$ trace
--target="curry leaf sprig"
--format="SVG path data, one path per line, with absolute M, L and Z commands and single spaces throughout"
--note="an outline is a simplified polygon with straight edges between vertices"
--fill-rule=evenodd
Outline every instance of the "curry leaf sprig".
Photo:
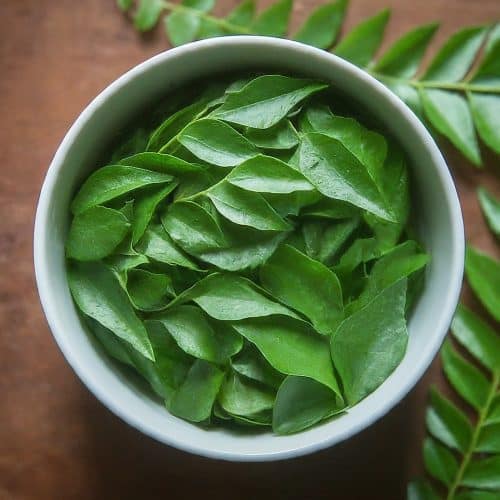
M 196 423 L 270 426 L 278 434 L 297 432 L 345 411 L 375 390 L 397 367 L 405 353 L 408 336 L 406 318 L 419 291 L 428 257 L 410 237 L 410 184 L 404 156 L 395 142 L 351 117 L 332 114 L 329 104 L 337 98 L 323 82 L 278 75 L 245 76 L 233 81 L 204 82 L 202 95 L 193 95 L 189 87 L 166 97 L 122 142 L 105 165 L 95 170 L 80 187 L 70 206 L 73 216 L 66 245 L 69 287 L 80 312 L 109 355 L 132 368 L 148 382 L 173 415 Z
M 495 331 L 490 325 L 464 306 L 460 304 L 452 324 L 452 337 L 475 362 L 471 362 L 453 346 L 452 340 L 447 340 L 442 348 L 441 357 L 445 374 L 452 387 L 476 415 L 472 423 L 468 415 L 433 387 L 430 394 L 430 405 L 427 410 L 426 421 L 429 434 L 424 443 L 423 454 L 427 473 L 439 483 L 434 488 L 429 481 L 419 480 L 409 485 L 408 500 L 436 500 L 442 498 L 449 500 L 465 500 L 469 499 L 490 500 L 498 498 L 500 494 L 500 333 Z M 496 321 L 500 321 L 500 262 L 489 257 L 470 247 L 467 252 L 466 273 L 468 280 L 476 295 L 486 309 Z
M 339 0 L 322 5 L 314 10 L 298 30 L 289 37 L 295 40 L 330 51 L 364 69 L 391 89 L 421 117 L 431 131 L 444 135 L 473 165 L 480 166 L 482 162 L 477 135 L 495 154 L 500 152 L 500 25 L 469 27 L 459 30 L 446 41 L 434 57 L 426 70 L 418 70 L 426 49 L 438 27 L 438 23 L 422 25 L 406 33 L 379 57 L 375 57 L 382 42 L 390 14 L 388 8 L 363 21 L 337 42 L 347 5 L 347 0 Z M 257 15 L 254 0 L 244 0 L 227 16 L 220 18 L 210 13 L 215 5 L 215 0 L 186 0 L 176 3 L 160 0 L 139 0 L 133 14 L 134 24 L 138 31 L 147 31 L 153 28 L 165 11 L 165 29 L 172 45 L 180 45 L 198 39 L 237 34 L 248 34 L 286 37 L 294 0 L 279 0 Z M 121 10 L 128 11 L 132 9 L 133 1 L 117 0 Z M 471 71 L 479 58 L 479 65 Z

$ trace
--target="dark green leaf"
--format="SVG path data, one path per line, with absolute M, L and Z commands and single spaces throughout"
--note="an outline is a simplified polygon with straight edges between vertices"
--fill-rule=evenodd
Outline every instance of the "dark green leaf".
M 461 80 L 466 75 L 474 60 L 474 59 L 482 44 L 486 31 L 484 27 L 470 27 L 459 30 L 448 39 L 432 61 L 428 69 L 423 76 L 421 80 L 432 81 L 452 82 Z
M 136 29 L 143 32 L 151 30 L 157 23 L 161 13 L 164 8 L 164 4 L 162 0 L 139 0 L 137 9 L 133 18 Z
M 213 365 L 203 360 L 196 360 L 179 389 L 173 396 L 168 405 L 169 411 L 176 416 L 194 422 L 202 422 L 209 418 L 215 401 L 224 377 L 224 373 Z
M 421 89 L 420 93 L 424 110 L 427 117 L 433 126 L 453 143 L 474 165 L 478 166 L 482 163 L 473 124 L 471 113 L 466 101 L 463 97 L 458 94 L 444 90 L 434 89 Z
M 379 246 L 379 244 L 375 238 L 359 238 L 353 242 L 351 246 L 347 249 L 345 253 L 341 255 L 339 262 L 334 266 L 333 270 L 339 275 L 346 276 L 357 268 L 360 264 L 369 262 L 372 260 L 381 256 L 381 252 Z
M 427 481 L 419 479 L 411 482 L 408 486 L 407 491 L 407 500 L 440 500 L 440 497 L 436 494 L 431 485 Z
M 248 191 L 227 182 L 223 182 L 209 189 L 207 195 L 213 203 L 220 214 L 234 223 L 255 228 L 259 230 L 276 231 L 286 231 L 292 228 L 267 202 L 259 193 Z
M 100 206 L 95 206 L 76 215 L 72 221 L 68 236 L 66 243 L 66 255 L 71 258 L 83 261 L 98 260 L 110 255 L 124 238 L 129 231 L 130 225 L 127 219 L 121 212 L 108 208 Z
M 189 163 L 177 157 L 167 154 L 152 152 L 143 152 L 124 158 L 119 161 L 119 164 L 150 170 L 171 175 L 178 178 L 182 179 L 186 176 L 196 174 L 202 174 L 205 170 L 204 168 L 198 165 Z
M 474 291 L 485 307 L 496 320 L 500 322 L 500 262 L 478 251 L 472 247 L 468 247 L 466 254 L 465 270 L 469 282 Z
M 485 491 L 475 490 L 468 490 L 462 491 L 456 495 L 455 500 L 498 500 L 498 496 L 497 493 Z
M 293 38 L 297 41 L 320 48 L 325 49 L 329 48 L 336 39 L 343 21 L 347 4 L 347 0 L 336 0 L 338 1 L 328 3 L 321 5 L 312 12 L 299 29 Z
M 489 453 L 500 453 L 500 423 L 482 426 L 476 447 L 476 451 L 480 452 Z
M 301 212 L 302 215 L 314 216 L 323 219 L 342 219 L 356 217 L 360 214 L 360 210 L 352 204 L 339 200 L 335 200 L 327 198 L 322 198 L 322 200 L 305 207 Z
M 358 402 L 377 388 L 391 374 L 401 361 L 405 353 L 408 335 L 406 328 L 405 313 L 406 279 L 402 279 L 384 290 L 364 307 L 343 321 L 331 337 L 331 351 L 333 362 L 342 382 L 347 402 L 352 405 Z
M 249 140 L 259 148 L 275 150 L 291 149 L 297 145 L 299 141 L 297 134 L 293 126 L 289 120 L 283 120 L 272 127 L 265 129 L 259 129 L 249 128 L 245 134 L 246 138 Z
M 337 276 L 323 264 L 308 257 L 289 245 L 280 246 L 273 255 L 260 269 L 260 280 L 264 288 L 268 290 L 272 296 L 289 306 L 302 313 L 309 318 L 317 331 L 325 335 L 331 333 L 342 319 L 343 313 L 342 290 Z
M 273 432 L 283 435 L 298 432 L 312 426 L 322 420 L 342 411 L 343 404 L 328 387 L 310 378 L 293 376 L 288 376 L 283 382 L 278 391 L 273 412 Z
M 466 486 L 483 489 L 500 490 L 500 455 L 499 455 L 470 462 L 463 476 L 462 484 Z
M 486 145 L 496 152 L 500 154 L 500 139 L 498 135 L 498 131 L 500 127 L 500 99 L 497 94 L 491 94 L 469 93 L 468 97 L 473 119 L 479 135 Z
M 224 104 L 212 113 L 212 117 L 233 123 L 257 129 L 266 129 L 275 125 L 302 101 L 309 96 L 325 89 L 328 85 L 309 79 L 300 79 L 278 75 L 264 75 L 256 78 L 247 83 L 240 91 L 228 93 Z
M 485 422 L 487 424 L 500 423 L 500 394 L 499 392 L 494 398 L 492 402 L 488 413 Z
M 441 353 L 444 371 L 451 384 L 462 397 L 477 410 L 483 409 L 487 401 L 489 392 L 489 383 L 485 376 L 473 365 L 456 352 L 448 339 L 444 344 Z
M 113 165 L 100 168 L 90 175 L 84 183 L 73 200 L 71 207 L 72 212 L 76 215 L 92 207 L 106 202 L 126 193 L 151 184 L 160 184 L 172 181 L 172 176 L 165 174 L 134 167 L 119 165 Z
M 200 159 L 212 164 L 224 167 L 228 167 L 237 165 L 250 158 L 257 155 L 258 151 L 249 141 L 230 126 L 221 121 L 212 119 L 203 119 L 194 122 L 187 126 L 179 135 L 179 142 Z
M 453 320 L 452 327 L 453 334 L 458 341 L 481 363 L 488 369 L 493 372 L 500 372 L 500 335 L 496 334 L 482 319 L 464 306 L 459 305 Z
M 202 310 L 195 306 L 183 305 L 171 308 L 157 315 L 154 319 L 161 322 L 167 329 L 179 346 L 188 354 L 194 357 L 219 364 L 225 363 L 242 348 L 243 344 L 242 338 L 229 326 L 223 323 L 216 323 L 210 320 Z
M 373 58 L 382 41 L 386 26 L 390 16 L 390 9 L 385 9 L 372 17 L 367 19 L 356 26 L 345 36 L 336 47 L 334 51 L 335 54 L 360 67 L 366 67 Z
M 278 0 L 257 16 L 256 20 L 252 23 L 251 27 L 252 33 L 260 35 L 280 37 L 286 34 L 293 4 L 293 0 Z
M 150 311 L 160 309 L 166 305 L 168 298 L 174 296 L 171 279 L 167 275 L 154 273 L 141 269 L 130 269 L 127 274 L 127 290 L 131 300 L 135 307 L 141 310 Z
M 416 72 L 427 47 L 439 25 L 435 23 L 421 26 L 405 34 L 390 47 L 382 56 L 375 65 L 374 71 L 382 74 L 400 78 L 411 78 Z
M 490 33 L 488 39 L 485 49 L 485 53 L 482 61 L 474 75 L 471 81 L 475 84 L 496 86 L 500 85 L 500 23 L 497 23 Z
M 336 382 L 327 342 L 320 336 L 305 322 L 283 316 L 275 316 L 264 318 L 255 318 L 233 323 L 233 327 L 243 336 L 257 347 L 262 354 L 273 367 L 284 374 L 308 377 L 323 384 L 340 396 L 340 391 Z
M 133 310 L 128 298 L 112 271 L 102 264 L 98 263 L 80 263 L 71 266 L 68 270 L 68 281 L 72 295 L 77 305 L 82 312 L 94 319 L 131 345 L 144 356 L 149 359 L 154 360 L 153 350 L 144 326 Z
M 472 427 L 467 417 L 450 401 L 440 394 L 438 390 L 433 388 L 430 394 L 431 403 L 427 410 L 426 417 L 426 422 L 428 430 L 432 435 L 446 445 L 465 453 L 469 446 L 472 436 Z
M 425 438 L 423 451 L 425 467 L 431 476 L 446 485 L 450 485 L 453 481 L 458 471 L 458 464 L 452 453 L 446 448 L 430 438 Z

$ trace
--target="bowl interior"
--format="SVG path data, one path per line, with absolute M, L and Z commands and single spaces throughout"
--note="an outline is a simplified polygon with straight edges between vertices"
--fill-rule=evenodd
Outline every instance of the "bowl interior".
M 453 184 L 443 159 L 426 130 L 403 104 L 380 84 L 349 64 L 325 52 L 293 42 L 261 37 L 232 37 L 198 42 L 159 55 L 135 68 L 115 82 L 93 101 L 71 128 L 56 154 L 43 187 L 38 208 L 35 232 L 35 265 L 40 296 L 51 329 L 66 358 L 86 385 L 109 408 L 132 425 L 161 441 L 198 454 L 234 460 L 271 460 L 306 453 L 335 443 L 359 431 L 388 411 L 411 389 L 432 360 L 446 332 L 458 299 L 463 269 L 463 232 L 461 214 Z M 425 289 L 416 306 L 409 324 L 409 345 L 404 360 L 381 387 L 341 417 L 292 436 L 278 437 L 269 433 L 243 434 L 224 429 L 205 430 L 171 416 L 160 402 L 141 390 L 108 359 L 85 330 L 73 305 L 66 281 L 64 245 L 69 219 L 69 203 L 76 188 L 94 167 L 103 150 L 131 118 L 165 95 L 187 83 L 220 73 L 254 69 L 312 76 L 327 81 L 365 109 L 399 140 L 411 162 L 414 216 L 420 237 L 431 256 Z

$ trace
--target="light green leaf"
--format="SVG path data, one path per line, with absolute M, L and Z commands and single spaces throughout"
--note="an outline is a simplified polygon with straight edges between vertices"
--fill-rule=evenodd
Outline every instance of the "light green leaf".
M 271 127 L 287 116 L 289 112 L 307 97 L 326 88 L 327 84 L 308 79 L 301 79 L 278 75 L 263 75 L 252 80 L 237 92 L 228 93 L 224 103 L 212 113 L 212 117 L 233 123 L 257 129 L 266 129 Z
M 211 11 L 214 6 L 215 2 L 215 0 L 182 0 L 181 4 L 186 7 L 199 11 L 203 12 L 207 12 Z
M 178 10 L 173 12 L 164 18 L 166 32 L 173 46 L 179 46 L 197 39 L 201 24 L 201 19 L 199 15 L 191 11 Z
M 342 319 L 343 313 L 342 290 L 337 276 L 323 264 L 310 258 L 289 245 L 285 245 L 278 248 L 271 258 L 260 268 L 260 280 L 263 286 L 272 296 L 308 317 L 317 331 L 326 335 L 331 333 Z
M 116 335 L 126 341 L 144 356 L 150 360 L 154 360 L 154 353 L 144 325 L 136 315 L 130 303 L 127 295 L 120 285 L 118 280 L 110 269 L 99 263 L 77 263 L 68 268 L 68 282 L 73 297 L 79 309 L 86 315 L 91 317 L 110 330 Z
M 164 307 L 168 301 L 168 298 L 174 295 L 171 278 L 164 274 L 158 274 L 142 269 L 130 269 L 127 274 L 127 291 L 131 301 L 136 308 L 145 311 L 152 311 L 160 309 Z
M 334 53 L 340 57 L 354 64 L 363 68 L 367 66 L 373 58 L 382 41 L 386 26 L 390 16 L 390 9 L 385 9 L 375 15 L 365 20 L 353 28 L 340 42 L 334 50 Z
M 430 438 L 425 438 L 423 451 L 425 467 L 431 476 L 448 486 L 452 483 L 458 471 L 458 464 L 452 453 L 446 448 Z
M 137 30 L 143 32 L 151 30 L 157 23 L 161 13 L 164 8 L 163 0 L 139 0 L 137 9 L 133 17 L 134 21 L 134 25 Z
M 408 335 L 406 328 L 405 313 L 406 279 L 402 279 L 384 290 L 364 307 L 343 321 L 331 337 L 331 351 L 333 362 L 342 382 L 345 396 L 350 405 L 355 404 L 372 392 L 385 381 L 402 360 L 406 349 Z
M 201 174 L 206 170 L 202 166 L 190 163 L 171 155 L 167 154 L 152 152 L 143 152 L 121 159 L 118 164 L 130 166 L 167 174 L 182 179 L 186 176 L 197 174 Z
M 498 132 L 500 125 L 500 97 L 496 94 L 490 94 L 468 93 L 468 97 L 473 119 L 479 135 L 486 145 L 496 152 L 500 154 L 500 139 Z
M 203 360 L 196 360 L 187 375 L 185 380 L 178 390 L 173 396 L 168 405 L 169 411 L 176 416 L 194 422 L 201 422 L 206 420 L 211 416 L 212 409 L 224 377 L 224 373 L 213 365 Z
M 275 150 L 286 150 L 295 147 L 299 141 L 297 133 L 289 120 L 284 120 L 267 129 L 260 129 L 248 128 L 245 134 L 246 138 L 259 148 Z
M 203 119 L 194 122 L 187 126 L 179 135 L 179 142 L 197 157 L 209 163 L 224 167 L 228 167 L 237 165 L 250 158 L 258 154 L 257 149 L 243 136 L 230 126 L 221 121 L 212 119 Z
M 500 200 L 492 196 L 484 187 L 480 187 L 477 192 L 480 205 L 484 216 L 492 232 L 498 236 L 500 236 Z
M 456 339 L 482 364 L 492 372 L 500 372 L 500 335 L 496 334 L 482 319 L 464 306 L 460 304 L 455 314 L 452 324 L 452 332 Z
M 97 205 L 102 204 L 126 193 L 145 186 L 153 184 L 160 184 L 172 181 L 172 176 L 165 174 L 134 167 L 119 165 L 113 165 L 100 168 L 90 175 L 84 183 L 73 200 L 71 207 L 73 214 L 77 215 L 90 208 Z
M 126 217 L 119 211 L 100 206 L 95 206 L 78 214 L 73 218 L 66 243 L 66 255 L 71 258 L 83 261 L 98 260 L 110 255 L 124 238 L 129 231 L 130 225 Z
M 328 387 L 310 378 L 293 376 L 288 376 L 283 382 L 278 391 L 273 412 L 273 432 L 283 435 L 298 432 L 310 427 L 324 419 L 342 411 L 343 403 Z
M 327 342 L 320 336 L 305 322 L 284 316 L 275 316 L 264 318 L 255 318 L 232 323 L 233 327 L 244 337 L 255 345 L 273 367 L 284 374 L 302 376 L 311 378 L 323 384 L 340 396 L 340 391 L 336 382 Z
M 480 64 L 471 81 L 475 84 L 496 86 L 500 85 L 500 23 L 497 23 L 490 33 L 486 44 L 484 56 Z
M 427 47 L 434 34 L 438 27 L 438 23 L 433 23 L 421 26 L 405 34 L 398 40 L 383 54 L 374 67 L 374 71 L 381 74 L 401 78 L 411 78 L 416 72 Z
M 340 141 L 319 133 L 310 133 L 305 135 L 300 147 L 300 170 L 309 181 L 324 195 L 333 199 L 345 201 L 364 209 L 384 219 L 392 221 L 394 217 L 387 208 L 380 192 L 365 168 L 354 155 L 345 148 Z
M 323 49 L 328 49 L 334 42 L 337 37 L 343 21 L 347 4 L 347 0 L 339 0 L 327 3 L 316 8 L 305 21 L 294 36 L 293 39 L 300 42 Z
M 465 271 L 469 282 L 474 291 L 484 306 L 497 321 L 500 321 L 500 262 L 478 251 L 474 248 L 469 246 L 466 253 Z
M 444 90 L 432 89 L 421 89 L 420 93 L 424 110 L 427 117 L 433 126 L 442 134 L 446 137 L 476 166 L 480 166 L 481 159 L 470 110 L 464 98 L 458 94 Z
M 492 402 L 488 413 L 486 417 L 485 423 L 488 424 L 493 424 L 500 423 L 500 393 L 494 397 Z
M 259 193 L 248 191 L 227 182 L 223 182 L 209 189 L 207 195 L 213 203 L 220 214 L 234 223 L 255 228 L 259 230 L 276 231 L 286 231 L 292 228 L 267 202 Z
M 481 459 L 470 462 L 463 476 L 462 484 L 466 486 L 483 489 L 500 490 L 500 455 L 490 457 Z
M 171 308 L 155 316 L 154 319 L 161 322 L 167 329 L 182 350 L 194 357 L 219 364 L 225 363 L 234 355 L 240 351 L 243 345 L 242 339 L 228 324 L 212 322 L 202 310 L 195 306 L 183 305 Z
M 467 417 L 450 401 L 440 394 L 437 389 L 432 388 L 430 395 L 431 403 L 427 410 L 426 417 L 426 422 L 429 433 L 449 447 L 456 449 L 464 453 L 467 451 L 472 437 L 472 427 Z
M 133 0 L 116 0 L 117 6 L 124 12 L 128 11 L 131 7 L 133 3 Z
M 448 339 L 444 344 L 441 353 L 444 371 L 450 383 L 461 396 L 472 406 L 478 410 L 484 407 L 488 398 L 490 384 L 486 378 L 476 367 L 466 360 L 452 347 L 451 343 Z
M 361 210 L 353 205 L 344 201 L 321 197 L 323 198 L 321 200 L 308 206 L 304 207 L 301 211 L 301 215 L 314 216 L 323 219 L 343 219 L 360 216 Z
M 362 238 L 356 239 L 348 249 L 341 256 L 338 263 L 334 266 L 333 270 L 339 275 L 346 277 L 362 263 L 366 263 L 381 256 L 381 252 L 377 240 L 371 237 L 369 238 Z
M 483 27 L 469 27 L 460 30 L 452 35 L 444 44 L 432 61 L 429 67 L 423 76 L 421 80 L 430 81 L 454 82 L 461 80 L 467 73 L 473 62 L 475 57 L 481 46 L 487 30 Z
M 251 26 L 252 33 L 267 36 L 281 37 L 286 34 L 293 5 L 293 0 L 278 0 L 257 16 L 257 17 Z
M 243 0 L 230 12 L 226 18 L 227 22 L 231 23 L 237 26 L 248 27 L 252 22 L 255 16 L 256 7 L 254 0 Z

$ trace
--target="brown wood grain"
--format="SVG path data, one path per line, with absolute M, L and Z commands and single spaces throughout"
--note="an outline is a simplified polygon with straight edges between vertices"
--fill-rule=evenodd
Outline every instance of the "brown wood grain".
M 263 464 L 233 464 L 195 457 L 159 444 L 133 430 L 105 409 L 83 386 L 66 363 L 50 335 L 37 299 L 32 266 L 32 234 L 35 206 L 40 186 L 53 153 L 71 123 L 94 95 L 130 67 L 168 47 L 161 29 L 142 37 L 136 34 L 111 0 L 0 0 L 0 210 L 0 484 L 0 500 L 34 499 L 193 499 L 197 498 L 230 499 L 403 499 L 407 480 L 422 472 L 420 445 L 424 432 L 424 409 L 429 383 L 445 384 L 437 361 L 418 385 L 400 405 L 375 425 L 343 444 L 311 456 L 283 462 Z M 416 24 L 437 20 L 443 21 L 434 46 L 460 27 L 500 19 L 499 0 L 392 0 L 352 0 L 345 28 L 387 6 L 394 7 L 385 45 Z M 488 167 L 480 172 L 443 145 L 460 193 L 468 239 L 482 249 L 498 256 L 498 246 L 484 224 L 475 195 L 477 185 L 484 185 L 500 196 L 499 158 L 484 151 Z M 297 0 L 294 15 L 294 27 L 317 1 Z M 221 0 L 217 11 L 226 13 L 236 0 Z M 464 299 L 478 308 L 468 292 Z

